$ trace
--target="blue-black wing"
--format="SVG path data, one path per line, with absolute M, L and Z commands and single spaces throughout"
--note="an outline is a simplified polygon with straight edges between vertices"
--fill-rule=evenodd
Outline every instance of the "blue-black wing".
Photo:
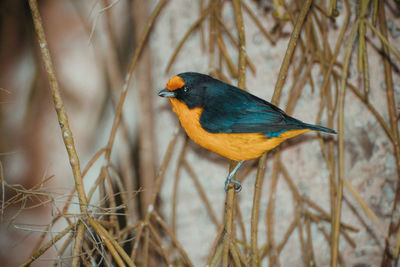
M 334 131 L 324 127 L 307 124 L 302 122 L 287 115 L 279 108 L 264 100 L 235 87 L 221 82 L 217 87 L 211 88 L 207 88 L 207 99 L 205 99 L 203 110 L 200 120 L 202 127 L 206 130 L 213 133 L 261 133 L 265 134 L 269 137 L 279 136 L 280 133 L 290 130 L 303 129 L 310 129 L 334 133 Z

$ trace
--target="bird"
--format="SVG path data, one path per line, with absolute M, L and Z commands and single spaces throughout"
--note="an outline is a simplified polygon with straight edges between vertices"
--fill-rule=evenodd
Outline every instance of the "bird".
M 245 161 L 260 157 L 263 153 L 272 149 L 288 139 L 309 131 L 318 131 L 333 134 L 337 132 L 326 127 L 305 123 L 288 115 L 282 110 L 276 106 L 258 97 L 239 88 L 216 79 L 208 75 L 195 72 L 184 72 L 171 77 L 166 84 L 165 88 L 158 93 L 159 96 L 168 98 L 182 126 L 190 138 L 196 143 L 204 148 L 234 161 L 238 162 L 235 167 L 229 174 L 225 181 L 225 192 L 229 189 L 230 183 L 234 184 L 235 193 L 242 189 L 240 182 L 234 179 L 234 175 Z

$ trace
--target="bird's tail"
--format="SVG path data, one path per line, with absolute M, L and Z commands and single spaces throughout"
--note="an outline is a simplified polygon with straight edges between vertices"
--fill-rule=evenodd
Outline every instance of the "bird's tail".
M 332 134 L 336 134 L 336 131 L 333 130 L 329 128 L 321 126 L 315 125 L 304 123 L 303 124 L 303 125 L 305 128 L 313 130 L 318 131 L 324 132 Z

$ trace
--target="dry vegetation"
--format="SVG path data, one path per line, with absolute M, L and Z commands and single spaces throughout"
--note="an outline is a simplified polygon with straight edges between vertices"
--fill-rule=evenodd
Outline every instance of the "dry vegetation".
M 325 162 L 323 168 L 329 171 L 329 207 L 323 207 L 301 193 L 281 156 L 281 148 L 259 158 L 254 188 L 251 218 L 244 219 L 232 187 L 226 194 L 224 214 L 215 214 L 206 193 L 186 156 L 188 139 L 179 151 L 177 162 L 171 162 L 171 154 L 177 150 L 178 131 L 171 138 L 158 171 L 154 165 L 154 154 L 147 151 L 154 149 L 154 116 L 151 109 L 152 90 L 139 92 L 140 97 L 151 106 L 140 110 L 147 119 L 138 138 L 143 145 L 136 154 L 128 153 L 119 157 L 121 162 L 115 162 L 111 159 L 118 130 L 122 132 L 122 142 L 130 143 L 123 109 L 128 91 L 137 89 L 130 84 L 135 75 L 150 73 L 149 54 L 149 37 L 158 18 L 170 1 L 160 0 L 149 13 L 137 12 L 134 22 L 137 26 L 135 48 L 130 50 L 129 66 L 126 71 L 118 64 L 117 51 L 111 51 L 107 60 L 112 67 L 108 69 L 112 91 L 115 112 L 107 143 L 98 149 L 87 165 L 81 168 L 56 74 L 36 0 L 28 0 L 41 57 L 48 78 L 61 133 L 70 161 L 75 187 L 67 197 L 62 196 L 64 205 L 60 207 L 60 196 L 44 185 L 53 177 L 46 177 L 39 184 L 28 187 L 8 183 L 1 170 L 1 196 L 3 225 L 28 210 L 51 206 L 51 218 L 23 266 L 27 266 L 40 259 L 43 254 L 57 243 L 57 258 L 52 261 L 55 265 L 64 263 L 73 266 L 103 264 L 107 266 L 195 266 L 176 234 L 176 203 L 180 171 L 183 167 L 195 183 L 204 205 L 217 231 L 205 264 L 212 266 L 279 266 L 281 252 L 293 234 L 298 235 L 299 241 L 297 249 L 301 251 L 302 261 L 299 265 L 316 266 L 315 258 L 318 248 L 313 246 L 312 225 L 316 225 L 330 247 L 331 266 L 345 266 L 346 261 L 338 243 L 345 242 L 354 247 L 358 245 L 351 235 L 364 228 L 384 244 L 380 257 L 381 266 L 392 266 L 397 263 L 400 249 L 399 213 L 400 183 L 394 183 L 395 193 L 390 219 L 384 222 L 374 212 L 345 175 L 345 161 L 344 120 L 346 112 L 345 94 L 353 94 L 376 120 L 390 142 L 395 164 L 396 180 L 400 179 L 400 144 L 398 126 L 398 104 L 395 100 L 394 75 L 398 80 L 400 56 L 399 47 L 392 43 L 386 17 L 399 17 L 399 3 L 395 1 L 361 0 L 354 4 L 351 0 L 257 1 L 198 1 L 200 12 L 182 36 L 166 68 L 167 72 L 179 60 L 177 56 L 187 40 L 197 31 L 201 34 L 201 46 L 207 56 L 211 75 L 227 81 L 237 79 L 237 87 L 246 89 L 246 72 L 255 72 L 257 67 L 246 54 L 245 26 L 242 17 L 249 17 L 262 35 L 273 45 L 286 38 L 284 29 L 291 29 L 289 42 L 282 62 L 271 102 L 279 106 L 282 90 L 288 74 L 292 75 L 292 84 L 288 85 L 289 95 L 285 109 L 288 114 L 292 113 L 305 85 L 311 86 L 313 93 L 320 96 L 316 124 L 325 116 L 328 127 L 337 129 L 338 137 L 328 138 L 318 135 L 319 148 Z M 274 234 L 276 221 L 275 196 L 279 176 L 289 186 L 293 200 L 294 216 L 282 240 L 277 240 Z M 370 70 L 371 55 L 383 62 L 382 76 L 387 100 L 387 110 L 380 110 L 369 99 L 374 74 Z M 159 196 L 167 168 L 173 168 L 175 175 L 171 224 L 166 220 L 159 209 Z M 342 223 L 341 215 L 344 192 L 357 201 L 356 213 L 365 216 L 367 223 L 356 225 Z M 85 189 L 83 181 L 91 168 L 102 159 L 102 165 L 97 171 L 97 180 L 89 187 Z M 223 9 L 231 9 L 235 16 L 236 28 L 233 32 L 227 27 L 221 14 Z M 269 187 L 268 205 L 265 214 L 260 214 L 261 189 L 264 185 Z M 260 218 L 266 218 L 267 242 L 260 245 L 258 228 Z M 361 78 L 356 85 L 348 78 L 350 65 L 356 68 Z M 118 4 L 103 0 L 105 20 L 110 19 L 109 12 Z M 111 45 L 117 49 L 110 20 L 105 36 Z M 264 179 L 267 157 L 273 164 L 271 177 Z M 131 180 L 133 167 L 138 168 L 139 184 L 135 186 Z M 269 7 L 256 15 L 248 5 Z M 317 86 L 313 70 L 318 70 L 322 79 L 321 86 Z M 62 231 L 52 232 L 53 227 L 60 223 L 67 225 Z M 80 213 L 70 212 L 70 206 L 79 203 Z M 140 158 L 138 167 L 123 163 L 134 162 L 134 155 Z M 248 167 L 238 179 L 243 180 L 254 166 Z M 264 16 L 275 22 L 265 29 Z M 245 231 L 244 221 L 251 221 L 250 232 Z M 9 216 L 7 211 L 18 206 L 19 211 Z M 96 191 L 100 194 L 99 202 L 91 200 Z M 336 38 L 329 39 L 332 30 L 337 32 Z M 139 188 L 153 188 L 142 192 Z M 219 222 L 218 217 L 223 218 L 223 223 Z

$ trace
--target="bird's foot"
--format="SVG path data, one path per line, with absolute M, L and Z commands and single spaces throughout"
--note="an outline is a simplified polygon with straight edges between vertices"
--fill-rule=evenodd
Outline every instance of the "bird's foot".
M 242 187 L 240 182 L 234 179 L 233 178 L 235 174 L 243 163 L 245 162 L 243 161 L 241 161 L 237 163 L 235 167 L 229 174 L 225 182 L 225 191 L 228 191 L 230 183 L 232 182 L 234 185 L 234 187 L 235 193 L 239 193 L 241 191 Z
M 225 191 L 228 191 L 230 183 L 232 182 L 234 185 L 234 187 L 235 193 L 239 193 L 242 189 L 241 183 L 240 182 L 236 180 L 231 177 L 228 177 L 225 182 Z

